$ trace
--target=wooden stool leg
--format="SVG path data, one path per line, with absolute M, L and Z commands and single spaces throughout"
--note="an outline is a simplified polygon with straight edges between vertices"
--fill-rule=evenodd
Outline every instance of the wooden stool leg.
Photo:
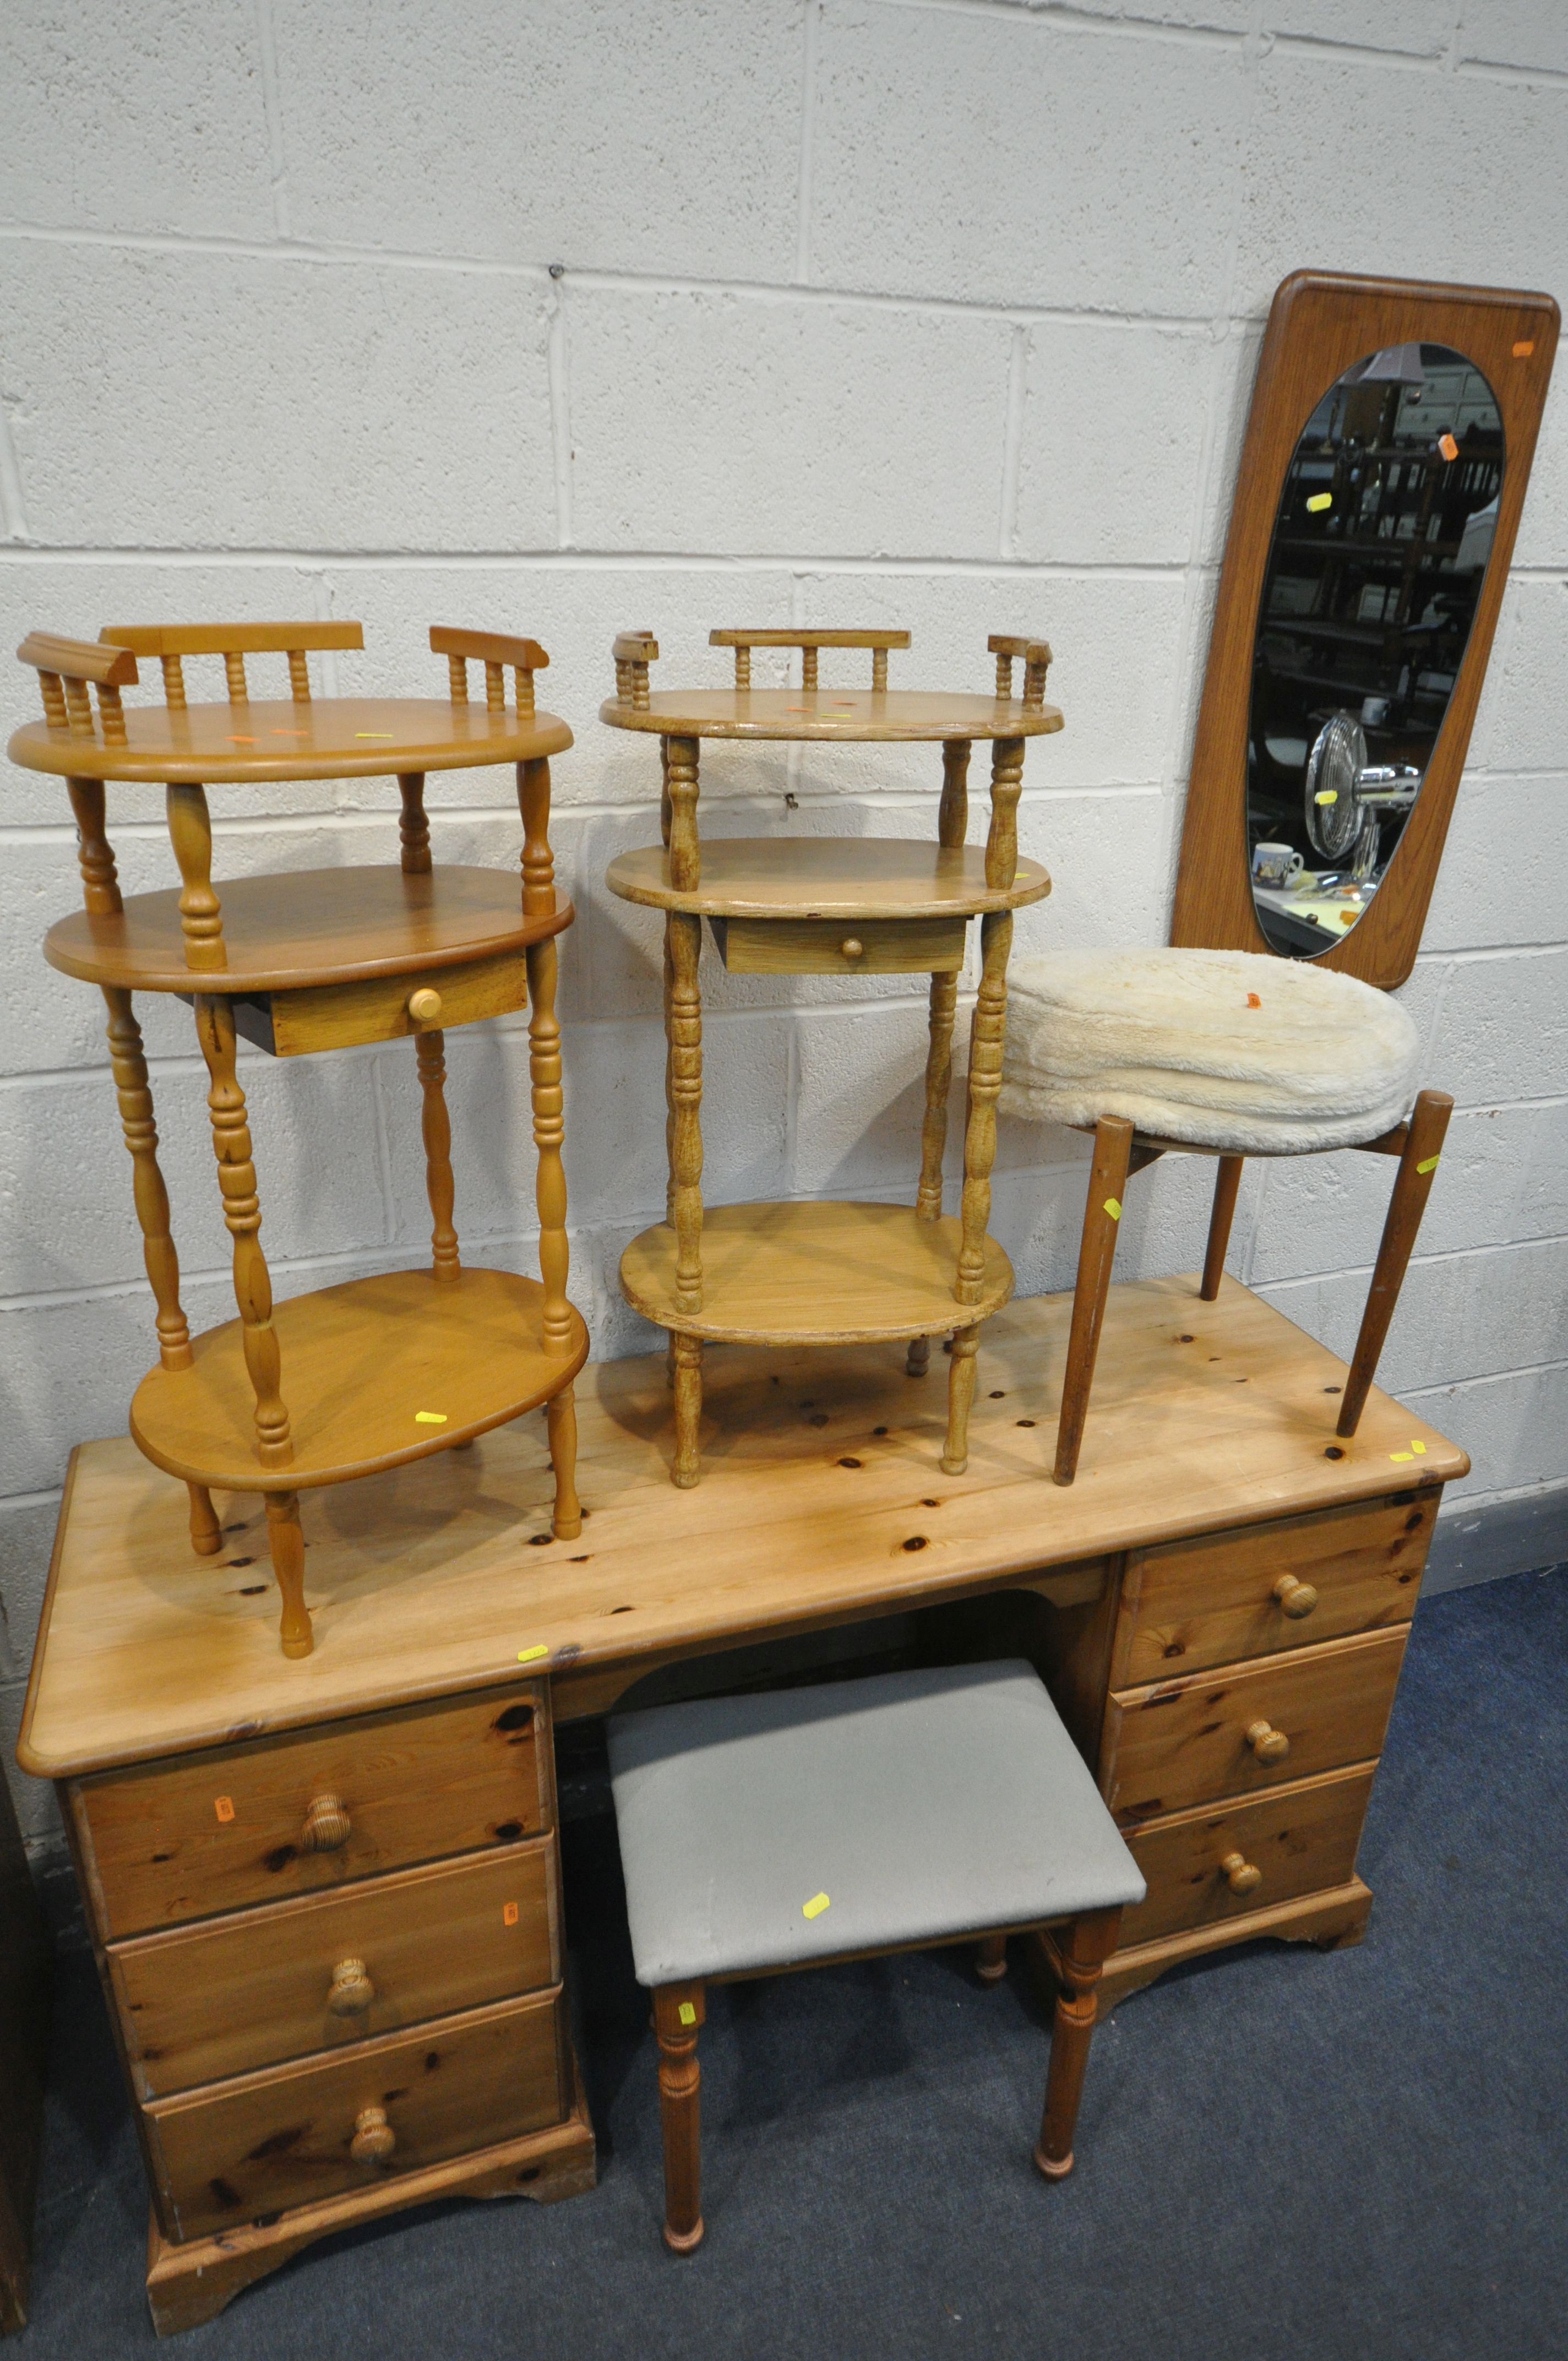
M 451 1126 L 444 1093 L 445 1070 L 444 1031 L 437 1027 L 416 1035 L 416 1060 L 422 1097 L 422 1131 L 426 1159 L 427 1192 L 433 1216 L 433 1274 L 438 1279 L 455 1279 L 461 1271 L 458 1240 L 454 1223 L 455 1185 L 451 1159 Z
M 927 1336 L 920 1336 L 911 1340 L 906 1352 L 905 1373 L 910 1378 L 923 1378 L 928 1370 L 931 1339 Z
M 192 1548 L 198 1555 L 210 1556 L 220 1552 L 223 1545 L 222 1531 L 214 1510 L 210 1492 L 206 1487 L 194 1483 L 187 1483 L 190 1504 L 190 1527 Z
M 1107 1115 L 1098 1123 L 1085 1213 L 1059 1422 L 1054 1479 L 1060 1485 L 1069 1485 L 1075 1477 L 1130 1164 L 1135 1127 L 1129 1120 Z
M 677 2254 L 690 2253 L 705 2235 L 700 2200 L 700 2069 L 696 2054 L 698 2035 L 705 2019 L 705 1988 L 701 1982 L 658 1987 L 653 1993 L 654 2019 L 660 2054 L 659 2077 L 666 2202 L 664 2242 Z
M 208 1102 L 226 1226 L 233 1239 L 233 1277 L 236 1304 L 242 1320 L 244 1356 L 254 1395 L 258 1457 L 264 1466 L 286 1466 L 294 1457 L 289 1416 L 280 1394 L 280 1349 L 272 1322 L 271 1279 L 258 1237 L 261 1217 L 245 1096 L 236 1078 L 235 1019 L 227 998 L 197 994 L 194 997 L 197 1033 L 212 1082 Z
M 269 1493 L 265 1501 L 272 1564 L 283 1601 L 280 1630 L 283 1654 L 295 1659 L 310 1655 L 313 1647 L 313 1628 L 303 1596 L 304 1545 L 297 1492 Z
M 1245 1159 L 1239 1156 L 1221 1156 L 1219 1162 L 1201 1290 L 1201 1301 L 1213 1301 L 1218 1296 Z
M 1007 1971 L 1006 1936 L 999 1934 L 985 1938 L 978 1947 L 976 1972 L 982 1981 L 988 1983 L 998 1982 L 1005 1977 Z
M 540 1225 L 539 1256 L 543 1290 L 543 1340 L 546 1354 L 563 1357 L 573 1350 L 574 1328 L 566 1290 L 569 1265 L 569 1245 L 566 1229 L 567 1195 L 563 1159 L 565 1131 L 559 1025 L 555 1014 L 558 963 L 555 939 L 546 938 L 525 950 L 530 1005 L 529 1032 L 533 1132 L 537 1153 L 536 1202 Z
M 1122 1911 L 1118 1909 L 1086 1914 L 1072 1922 L 1051 1949 L 1060 1982 L 1052 2031 L 1047 2089 L 1040 2136 L 1033 2159 L 1043 2175 L 1053 2180 L 1066 2177 L 1073 2168 L 1073 2136 L 1097 2013 L 1098 1987 L 1103 1963 L 1116 1948 Z
M 671 1478 L 679 1488 L 693 1488 L 700 1477 L 699 1438 L 702 1400 L 702 1338 L 677 1331 L 673 1335 L 675 1440 Z
M 1342 1438 L 1354 1435 L 1373 1380 L 1429 1196 L 1454 1102 L 1448 1093 L 1423 1090 L 1416 1100 L 1400 1159 L 1370 1288 L 1335 1431 Z
M 547 1434 L 556 1488 L 552 1529 L 556 1538 L 576 1538 L 582 1531 L 582 1515 L 576 1485 L 577 1431 L 574 1388 L 570 1384 L 551 1399 L 547 1406 Z
M 976 1380 L 976 1364 L 980 1334 L 978 1325 L 955 1331 L 952 1338 L 948 1389 L 948 1423 L 945 1447 L 939 1463 L 943 1473 L 951 1476 L 962 1475 L 967 1466 L 968 1427 Z

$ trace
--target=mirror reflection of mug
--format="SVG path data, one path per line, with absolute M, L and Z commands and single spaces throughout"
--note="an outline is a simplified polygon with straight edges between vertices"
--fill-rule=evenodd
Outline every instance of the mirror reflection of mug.
M 1303 856 L 1288 844 L 1272 842 L 1260 842 L 1253 850 L 1252 873 L 1255 884 L 1280 887 L 1292 883 L 1304 868 Z

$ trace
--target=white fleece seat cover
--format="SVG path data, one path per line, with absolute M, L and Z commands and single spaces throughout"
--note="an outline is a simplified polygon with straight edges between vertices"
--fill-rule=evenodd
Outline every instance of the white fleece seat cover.
M 1391 996 L 1348 975 L 1282 958 L 1227 950 L 1159 948 L 1124 951 L 1068 950 L 1015 961 L 1011 969 L 1002 1109 L 1021 1119 L 1091 1126 L 1103 1115 L 1125 1116 L 1143 1132 L 1236 1154 L 1288 1154 L 1357 1145 L 1376 1137 L 1408 1117 L 1416 1088 L 1420 1040 L 1408 1013 Z

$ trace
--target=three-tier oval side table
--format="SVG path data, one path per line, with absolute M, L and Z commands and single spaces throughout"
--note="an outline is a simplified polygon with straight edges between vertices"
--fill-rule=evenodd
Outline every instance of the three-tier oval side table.
M 633 1309 L 668 1332 L 674 1408 L 674 1483 L 686 1488 L 698 1482 L 703 1346 L 706 1341 L 810 1345 L 907 1340 L 910 1374 L 926 1371 L 932 1336 L 951 1334 L 945 1473 L 963 1472 L 981 1325 L 1013 1292 L 1011 1263 L 988 1229 L 1014 911 L 1049 894 L 1047 871 L 1017 854 L 1016 822 L 1026 739 L 1059 730 L 1063 715 L 1044 699 L 1050 650 L 1043 641 L 993 635 L 994 696 L 889 690 L 888 653 L 909 646 L 907 631 L 715 630 L 710 643 L 734 650 L 733 689 L 651 693 L 649 669 L 659 650 L 650 632 L 625 633 L 615 642 L 616 695 L 600 708 L 607 725 L 659 738 L 663 770 L 661 845 L 627 851 L 609 865 L 607 884 L 620 898 L 663 911 L 668 1166 L 666 1217 L 631 1241 L 620 1264 L 622 1290 Z M 929 1029 L 920 1175 L 915 1203 L 777 1202 L 705 1209 L 702 1194 L 700 948 L 705 918 L 729 972 L 781 975 L 929 973 Z M 871 837 L 698 839 L 698 757 L 703 739 L 842 744 L 931 742 L 942 746 L 943 779 L 936 842 Z M 970 919 L 981 919 L 980 991 L 971 1027 L 960 1213 L 944 1216 L 943 1181 L 955 1009 Z M 992 744 L 990 829 L 984 848 L 967 844 L 969 762 L 976 740 Z M 822 650 L 869 650 L 873 675 L 869 692 L 819 686 Z M 801 650 L 800 688 L 752 687 L 754 649 Z M 1014 665 L 1024 664 L 1023 697 L 1014 698 Z
M 554 1479 L 554 1530 L 562 1538 L 579 1532 L 573 1381 L 587 1355 L 587 1331 L 570 1301 L 555 940 L 575 913 L 556 893 L 549 840 L 550 757 L 573 743 L 565 723 L 535 708 L 532 676 L 549 659 L 533 641 L 433 628 L 430 646 L 449 664 L 444 698 L 324 698 L 313 696 L 308 655 L 364 646 L 358 623 L 110 627 L 94 644 L 33 633 L 17 653 L 38 674 L 45 717 L 12 735 L 11 761 L 65 779 L 75 818 L 84 907 L 49 928 L 44 956 L 60 972 L 100 987 L 148 1272 L 156 1301 L 159 1361 L 135 1391 L 129 1430 L 148 1459 L 189 1487 L 192 1545 L 203 1556 L 223 1547 L 212 1491 L 263 1494 L 285 1656 L 312 1653 L 299 1493 L 418 1460 L 545 1405 Z M 273 1304 L 246 1099 L 236 1064 L 238 1036 L 280 1058 L 413 1038 L 433 1237 L 430 1266 L 359 1278 Z M 445 1084 L 444 1029 L 528 1008 L 541 1279 L 464 1265 L 459 1251 Z M 239 1317 L 192 1337 L 185 1316 L 142 1037 L 132 1005 L 137 992 L 188 999 L 211 1084 L 208 1104 Z M 400 862 L 214 880 L 207 785 L 395 775 L 401 790 Z M 521 873 L 433 862 L 422 787 L 427 772 L 513 763 L 524 834 Z M 107 782 L 162 783 L 180 889 L 123 896 L 105 829 Z M 223 659 L 226 700 L 188 702 L 184 667 L 200 657 Z M 287 658 L 288 699 L 252 699 L 246 659 Z M 126 707 L 138 656 L 161 663 L 164 704 Z M 468 664 L 484 666 L 485 702 L 469 701 Z

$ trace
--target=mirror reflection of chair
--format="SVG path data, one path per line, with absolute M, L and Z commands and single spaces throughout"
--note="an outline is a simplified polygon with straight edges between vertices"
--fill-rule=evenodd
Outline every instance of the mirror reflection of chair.
M 1387 995 L 1412 970 L 1488 660 L 1555 349 L 1559 309 L 1547 295 L 1299 272 L 1277 290 L 1260 357 L 1218 597 L 1190 781 L 1170 948 L 1075 952 L 1013 961 L 1003 1112 L 1092 1131 L 1095 1138 L 1059 1419 L 1055 1477 L 1067 1485 L 1076 1474 L 1125 1188 L 1130 1177 L 1171 1149 L 1218 1159 L 1201 1295 L 1217 1296 L 1245 1159 L 1355 1148 L 1398 1159 L 1392 1196 L 1335 1426 L 1343 1439 L 1355 1434 L 1432 1184 L 1453 1103 L 1443 1092 L 1415 1089 L 1420 1046 L 1409 1016 Z

